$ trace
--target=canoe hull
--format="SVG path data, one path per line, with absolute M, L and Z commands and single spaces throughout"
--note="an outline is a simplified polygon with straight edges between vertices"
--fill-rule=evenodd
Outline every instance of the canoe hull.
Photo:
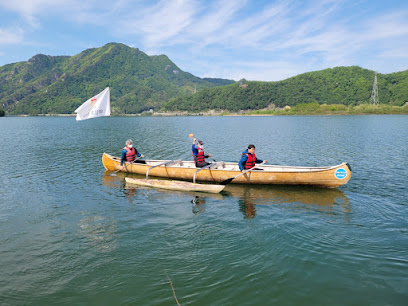
M 182 181 L 170 180 L 148 179 L 140 179 L 125 177 L 126 183 L 135 185 L 165 189 L 169 190 L 186 191 L 202 192 L 213 193 L 218 193 L 222 191 L 226 187 L 222 185 L 208 184 L 201 184 L 193 183 Z
M 339 187 L 345 184 L 350 180 L 352 172 L 347 162 L 336 166 L 324 167 L 297 167 L 266 165 L 261 166 L 262 170 L 254 170 L 238 177 L 231 182 L 235 184 L 251 184 L 274 185 L 305 185 L 334 188 Z M 240 173 L 237 163 L 223 163 L 219 167 L 197 171 L 197 169 L 192 161 L 180 161 L 178 164 L 153 168 L 149 171 L 149 176 L 192 181 L 196 172 L 196 181 L 216 182 L 220 182 L 233 177 Z M 152 166 L 157 165 L 163 162 L 162 160 L 146 160 L 146 164 L 135 163 L 131 164 L 127 163 L 124 172 L 146 175 L 146 173 Z M 102 163 L 107 170 L 114 171 L 119 169 L 120 165 L 120 159 L 111 155 L 104 153 L 102 157 Z

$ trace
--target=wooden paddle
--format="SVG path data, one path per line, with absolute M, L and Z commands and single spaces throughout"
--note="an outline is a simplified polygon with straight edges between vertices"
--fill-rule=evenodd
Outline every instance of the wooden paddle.
M 225 180 L 221 182 L 220 181 L 220 185 L 226 185 L 230 183 L 231 183 L 231 181 L 240 176 L 253 170 L 258 166 L 260 166 L 264 164 L 264 162 L 261 163 L 249 169 L 244 173 L 241 173 L 237 175 L 236 176 Z
M 123 169 L 119 169 L 109 174 L 109 176 L 118 176 L 115 174 Z M 134 161 L 129 164 L 137 163 L 135 162 L 141 158 L 142 157 L 137 157 Z M 127 166 L 125 161 L 125 169 L 127 169 L 127 168 L 128 164 Z
M 190 141 L 193 137 L 194 139 L 194 134 L 190 133 L 192 134 L 189 134 Z M 208 155 L 210 155 L 210 153 L 209 153 L 203 148 L 201 149 Z M 212 157 L 212 156 L 208 158 L 211 158 L 214 162 L 218 162 Z

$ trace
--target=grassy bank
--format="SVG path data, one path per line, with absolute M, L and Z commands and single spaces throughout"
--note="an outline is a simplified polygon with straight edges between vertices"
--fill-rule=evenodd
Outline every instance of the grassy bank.
M 299 104 L 292 108 L 276 109 L 264 110 L 250 111 L 244 114 L 249 115 L 342 115 L 365 114 L 408 114 L 408 104 L 401 106 L 393 106 L 381 104 L 379 105 L 363 104 L 355 106 L 348 106 L 340 104 L 329 104 L 331 105 L 324 104 L 320 105 L 316 103 L 311 103 L 307 104 Z
M 241 111 L 237 113 L 215 110 L 196 112 L 146 112 L 135 114 L 112 114 L 113 117 L 144 116 L 240 116 L 285 115 L 353 115 L 376 114 L 408 114 L 408 104 L 401 106 L 379 105 L 363 104 L 356 106 L 347 106 L 340 104 L 324 104 L 320 105 L 316 103 L 310 103 L 308 104 L 299 104 L 291 108 L 287 107 L 283 109 L 273 109 L 249 111 Z M 13 115 L 16 116 L 76 116 L 76 114 L 30 114 L 28 115 Z M 0 117 L 2 114 L 0 109 L 0 111 Z

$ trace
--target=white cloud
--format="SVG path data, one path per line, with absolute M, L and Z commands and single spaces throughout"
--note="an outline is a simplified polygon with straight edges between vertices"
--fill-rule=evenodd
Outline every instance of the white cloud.
M 18 1 L 0 0 L 0 7 L 17 14 L 21 17 L 12 27 L 0 29 L 0 43 L 20 44 L 25 37 L 32 39 L 30 44 L 47 45 L 54 50 L 68 50 L 63 47 L 67 37 L 76 50 L 92 41 L 92 46 L 97 47 L 102 42 L 125 41 L 149 54 L 167 54 L 178 66 L 201 71 L 203 76 L 218 69 L 230 78 L 245 77 L 249 79 L 276 79 L 280 74 L 282 78 L 297 72 L 322 69 L 339 65 L 358 64 L 385 67 L 388 59 L 405 57 L 408 38 L 408 10 L 385 5 L 383 10 L 374 10 L 364 1 L 357 2 L 345 0 L 307 1 L 286 0 L 260 3 L 252 0 L 237 1 L 233 0 L 162 0 L 158 1 L 136 0 L 122 0 L 113 2 L 106 0 L 22 0 Z M 58 41 L 48 40 L 50 29 L 45 28 L 49 24 L 60 27 Z M 95 35 L 95 30 L 100 32 L 99 37 Z M 255 67 L 247 66 L 248 61 Z M 76 31 L 71 34 L 71 27 Z
M 63 18 L 69 20 L 77 20 L 81 14 L 94 11 L 97 12 L 99 7 L 109 7 L 95 0 L 90 1 L 72 0 L 20 0 L 16 1 L 0 0 L 0 6 L 9 11 L 17 13 L 29 26 L 35 29 L 41 29 L 41 19 L 51 17 Z
M 248 80 L 261 81 L 277 81 L 291 77 L 304 72 L 304 67 L 288 62 L 261 61 L 256 62 L 247 62 L 243 65 L 236 65 L 236 67 L 239 67 L 240 71 L 235 70 L 228 72 L 230 78 L 237 80 L 244 78 Z
M 52 4 L 54 2 L 58 2 L 58 0 L 54 1 L 46 0 L 26 0 L 14 1 L 0 0 L 0 6 L 10 11 L 18 13 L 23 19 L 27 23 L 32 27 L 37 28 L 40 26 L 38 19 L 37 20 L 36 15 L 44 9 L 48 9 Z
M 188 38 L 188 40 L 198 44 L 201 48 L 215 42 L 217 43 L 225 41 L 225 34 L 232 25 L 230 24 L 233 20 L 234 15 L 245 5 L 246 1 L 218 1 L 206 8 L 201 8 L 201 14 L 187 30 L 185 34 Z
M 24 37 L 24 31 L 20 28 L 0 28 L 0 45 L 8 45 L 17 44 L 22 42 Z
M 141 38 L 147 48 L 153 48 L 164 45 L 171 45 L 176 38 L 192 23 L 196 11 L 196 7 L 194 1 L 182 0 L 171 1 L 163 0 L 154 5 L 135 10 L 130 10 L 130 13 L 126 13 L 123 18 L 119 21 L 115 31 L 119 35 L 135 35 Z
M 174 35 L 171 42 L 165 39 L 155 41 L 157 47 L 165 50 L 175 43 L 188 43 L 188 48 L 181 51 L 209 55 L 226 59 L 222 62 L 208 60 L 203 67 L 204 75 L 215 77 L 214 73 L 207 73 L 220 68 L 220 73 L 226 77 L 235 79 L 245 77 L 251 79 L 277 80 L 308 71 L 343 65 L 361 65 L 380 60 L 380 55 L 402 56 L 404 48 L 398 48 L 407 37 L 408 32 L 406 11 L 396 13 L 391 11 L 383 15 L 377 11 L 374 16 L 362 18 L 363 12 L 357 12 L 355 4 L 335 1 L 320 2 L 315 5 L 307 5 L 305 10 L 299 2 L 282 1 L 272 4 L 267 7 L 257 9 L 256 13 L 242 14 L 254 4 L 250 2 L 238 2 L 235 6 L 227 1 L 215 13 L 211 6 L 199 9 L 201 14 L 196 13 L 190 26 Z M 228 58 L 236 57 L 250 59 L 252 67 L 240 68 L 248 61 L 244 60 L 231 64 Z M 367 55 L 372 58 L 371 62 L 367 59 Z M 274 62 L 267 62 L 268 57 Z M 301 67 L 294 63 L 302 63 Z M 395 38 L 401 41 L 392 40 Z
M 367 40 L 377 40 L 386 39 L 408 35 L 408 12 L 395 12 L 382 16 L 380 16 L 374 20 L 368 21 L 365 25 L 365 30 L 364 35 Z
M 405 46 L 388 50 L 385 51 L 379 54 L 379 56 L 393 58 L 408 58 L 408 51 L 407 53 L 408 48 L 408 44 L 405 44 Z

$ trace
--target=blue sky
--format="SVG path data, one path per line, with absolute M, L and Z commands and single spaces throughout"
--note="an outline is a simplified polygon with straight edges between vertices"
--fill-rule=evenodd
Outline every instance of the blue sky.
M 361 1 L 357 0 L 349 1 L 299 1 L 173 0 L 149 1 L 141 0 L 0 0 L 0 66 L 29 59 L 39 53 L 50 55 L 75 55 L 88 48 L 100 47 L 109 42 L 119 42 L 141 50 L 149 55 L 165 54 L 181 69 L 200 77 L 216 77 L 238 80 L 244 77 L 248 80 L 277 81 L 302 73 L 340 66 L 356 65 L 382 73 L 389 73 L 408 69 L 408 1 Z

